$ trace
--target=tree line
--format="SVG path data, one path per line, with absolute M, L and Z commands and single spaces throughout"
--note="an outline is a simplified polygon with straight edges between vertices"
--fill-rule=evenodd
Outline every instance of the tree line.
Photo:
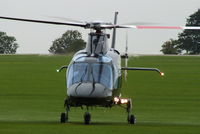
M 184 31 L 178 34 L 178 39 L 170 39 L 170 40 L 165 42 L 162 46 L 161 52 L 163 52 L 165 54 L 183 54 L 194 55 L 200 54 L 200 30 L 184 30 Z M 200 9 L 197 10 L 199 11 L 197 11 L 191 15 L 189 17 L 186 22 L 186 26 L 200 26 Z
M 168 41 L 164 42 L 160 51 L 164 54 L 190 54 L 188 55 L 196 54 L 200 54 L 200 30 L 184 30 L 183 32 L 178 34 L 178 39 L 171 39 Z M 84 48 L 86 43 L 82 38 L 82 37 L 81 33 L 76 30 L 68 30 L 60 37 L 54 40 L 51 46 L 48 51 L 53 54 L 60 54 L 73 53 L 79 50 Z M 19 47 L 18 43 L 16 42 L 16 38 L 12 36 L 8 36 L 5 32 L 0 32 L 0 54 L 15 54 L 17 50 Z M 186 21 L 186 26 L 200 26 L 200 9 L 191 15 L 189 17 Z
M 50 47 L 48 51 L 53 54 L 59 54 L 74 53 L 79 50 L 84 48 L 86 44 L 86 43 L 82 38 L 82 37 L 81 33 L 76 30 L 68 30 L 60 37 L 54 40 L 51 47 Z M 0 30 L 0 54 L 15 54 L 17 50 L 19 47 L 18 43 L 16 42 L 16 38 L 12 36 L 8 36 L 5 32 L 1 32 Z

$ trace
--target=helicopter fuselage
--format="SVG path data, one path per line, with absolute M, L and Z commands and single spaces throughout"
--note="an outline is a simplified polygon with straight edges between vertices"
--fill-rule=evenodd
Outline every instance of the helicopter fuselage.
M 73 58 L 69 66 L 68 67 L 66 76 L 67 78 L 67 89 L 68 103 L 72 106 L 97 106 L 95 105 L 101 106 L 105 106 L 105 107 L 114 105 L 113 104 L 113 98 L 115 97 L 119 97 L 120 93 L 121 85 L 121 72 L 120 57 L 119 53 L 115 50 L 111 50 L 104 54 L 92 55 L 88 55 L 88 54 L 86 50 L 82 50 L 78 52 L 77 52 Z

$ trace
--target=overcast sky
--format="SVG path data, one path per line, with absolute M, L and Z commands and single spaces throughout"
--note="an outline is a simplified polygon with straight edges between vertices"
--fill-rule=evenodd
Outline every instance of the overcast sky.
M 200 0 L 0 0 L 0 16 L 19 17 L 23 18 L 48 20 L 57 21 L 64 21 L 58 19 L 47 17 L 50 16 L 64 17 L 84 21 L 91 21 L 100 20 L 108 22 L 113 22 L 114 12 L 119 11 L 118 19 L 118 23 L 121 24 L 133 22 L 150 22 L 159 23 L 159 25 L 172 26 L 184 26 L 186 22 L 187 17 L 197 11 L 200 6 Z M 83 35 L 83 39 L 87 41 L 87 35 L 89 30 L 68 26 L 62 26 L 30 23 L 26 22 L 20 22 L 5 20 L 0 20 L 0 30 L 5 32 L 11 36 L 15 36 L 20 47 L 16 53 L 28 53 L 49 54 L 48 50 L 51 45 L 53 40 L 59 37 L 67 30 L 79 30 Z M 128 35 L 129 53 L 134 54 L 160 54 L 161 45 L 171 38 L 176 39 L 178 34 L 182 30 L 144 30 L 128 29 Z M 117 31 L 117 40 L 116 44 L 121 53 L 125 51 L 125 42 L 126 30 L 121 29 Z M 109 34 L 112 31 L 108 30 Z

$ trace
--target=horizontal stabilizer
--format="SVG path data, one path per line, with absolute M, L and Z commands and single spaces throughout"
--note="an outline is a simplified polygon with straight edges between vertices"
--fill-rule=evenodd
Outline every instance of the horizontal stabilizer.
M 154 68 L 146 68 L 132 67 L 122 67 L 121 70 L 134 70 L 147 71 L 154 71 L 158 72 L 161 76 L 164 76 L 164 73 L 159 70 L 160 69 Z

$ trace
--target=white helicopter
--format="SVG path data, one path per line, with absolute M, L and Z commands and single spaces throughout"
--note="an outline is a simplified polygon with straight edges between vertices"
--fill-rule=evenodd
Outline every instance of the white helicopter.
M 122 56 L 125 60 L 125 67 L 121 67 L 121 58 L 120 54 L 115 48 L 116 29 L 119 28 L 147 29 L 189 29 L 193 30 L 198 29 L 200 30 L 200 27 L 190 27 L 182 26 L 184 27 L 164 26 L 157 26 L 117 25 L 117 18 L 118 12 L 115 11 L 114 24 L 110 23 L 98 22 L 61 22 L 49 21 L 26 19 L 20 18 L 6 17 L 0 16 L 0 19 L 5 19 L 19 21 L 24 21 L 29 22 L 50 24 L 57 25 L 66 25 L 80 27 L 87 29 L 91 29 L 91 31 L 88 35 L 88 41 L 85 49 L 78 51 L 73 57 L 69 65 L 63 66 L 56 71 L 60 72 L 62 69 L 67 68 L 66 74 L 67 92 L 67 96 L 64 103 L 65 107 L 65 112 L 61 113 L 60 120 L 61 123 L 64 123 L 68 121 L 68 114 L 71 107 L 86 107 L 86 111 L 84 115 L 84 124 L 90 124 L 91 118 L 89 111 L 89 107 L 97 106 L 106 107 L 111 107 L 119 105 L 126 109 L 128 114 L 127 119 L 128 123 L 135 124 L 136 120 L 135 115 L 131 114 L 132 110 L 132 100 L 129 98 L 122 98 L 120 93 L 122 84 L 122 71 L 125 71 L 125 79 L 127 74 L 126 70 L 132 70 L 153 71 L 158 72 L 161 76 L 165 76 L 163 72 L 156 68 L 146 68 L 132 67 L 128 67 L 128 53 L 127 55 L 128 47 L 126 42 L 126 53 Z M 108 40 L 111 36 L 104 31 L 107 29 L 113 29 L 112 43 L 109 49 Z

